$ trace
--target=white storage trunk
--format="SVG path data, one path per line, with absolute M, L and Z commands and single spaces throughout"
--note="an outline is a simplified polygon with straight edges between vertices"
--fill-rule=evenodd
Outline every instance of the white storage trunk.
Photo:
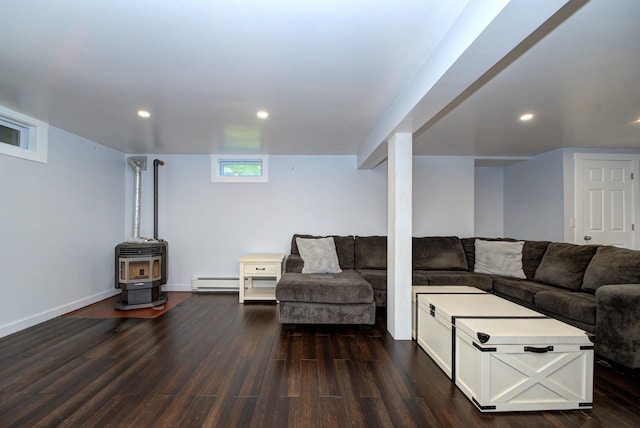
M 420 286 L 412 286 L 412 339 L 416 339 L 415 329 L 417 314 L 417 306 L 416 302 L 418 294 L 486 294 L 486 292 L 477 288 L 469 286 L 464 286 L 446 285 L 442 286 L 434 285 L 422 285 Z
M 594 347 L 584 331 L 556 320 L 548 319 L 513 319 L 507 320 L 485 319 L 459 319 L 456 326 L 455 383 L 472 402 L 483 412 L 579 409 L 591 408 L 593 399 L 593 377 Z
M 455 335 L 454 327 L 458 319 L 462 317 L 529 317 L 546 318 L 546 316 L 491 294 L 421 294 L 417 295 L 418 303 L 418 309 L 416 327 L 417 342 L 445 373 L 449 378 L 454 379 L 455 371 L 453 364 L 453 358 L 456 342 L 452 339 Z

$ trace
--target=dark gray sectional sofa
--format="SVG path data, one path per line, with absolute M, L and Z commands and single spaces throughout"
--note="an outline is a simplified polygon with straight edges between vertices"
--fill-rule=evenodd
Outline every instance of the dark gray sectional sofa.
M 517 242 L 511 239 L 440 237 L 414 237 L 413 242 L 413 285 L 470 285 L 492 293 L 575 326 L 595 335 L 596 355 L 631 369 L 640 369 L 640 251 L 631 250 L 608 246 L 580 245 L 543 241 L 523 241 L 522 254 L 522 268 L 525 278 L 518 278 L 474 272 L 476 240 Z M 342 272 L 335 274 L 301 274 L 303 263 L 296 246 L 296 237 L 316 238 L 308 235 L 294 235 L 290 254 L 286 260 L 285 271 L 276 287 L 276 297 L 280 303 L 280 321 L 285 324 L 375 324 L 375 307 L 386 307 L 386 281 L 387 245 L 385 236 L 334 236 L 337 254 Z

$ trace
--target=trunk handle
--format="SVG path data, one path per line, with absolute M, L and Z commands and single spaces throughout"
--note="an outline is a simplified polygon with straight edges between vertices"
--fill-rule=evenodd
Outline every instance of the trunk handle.
M 554 346 L 540 347 L 525 346 L 524 349 L 525 352 L 542 353 L 551 352 L 554 350 Z

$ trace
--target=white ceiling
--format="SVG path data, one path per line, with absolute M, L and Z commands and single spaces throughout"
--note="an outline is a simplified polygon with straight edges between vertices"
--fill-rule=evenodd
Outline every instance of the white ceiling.
M 640 148 L 640 123 L 634 123 L 640 116 L 640 0 L 593 0 L 577 11 L 436 124 L 416 137 L 415 153 L 437 155 L 518 156 L 530 156 L 561 147 L 589 147 Z M 526 123 L 518 121 L 519 116 L 526 112 L 534 113 L 536 118 Z
M 432 54 L 455 36 L 451 30 L 469 6 L 478 7 L 479 0 L 304 0 L 216 0 L 59 1 L 15 0 L 3 2 L 0 42 L 0 104 L 122 152 L 164 154 L 252 153 L 318 155 L 356 154 L 390 114 L 399 99 L 409 91 L 416 76 L 431 66 Z M 467 89 L 462 103 L 437 121 L 413 123 L 415 154 L 498 156 L 528 156 L 564 146 L 640 148 L 640 125 L 630 123 L 640 117 L 640 0 L 593 0 L 580 9 L 581 1 L 573 1 L 572 15 L 509 65 L 475 93 Z M 527 110 L 537 115 L 529 124 L 518 123 L 517 116 Z M 437 84 L 451 89 L 454 78 L 445 74 Z M 259 108 L 271 113 L 265 122 L 254 117 Z M 135 114 L 140 109 L 150 110 L 152 117 L 144 121 Z M 512 0 L 532 9 L 539 7 L 529 0 Z M 474 54 L 489 54 L 487 40 Z M 428 106 L 430 94 L 426 90 L 420 101 Z

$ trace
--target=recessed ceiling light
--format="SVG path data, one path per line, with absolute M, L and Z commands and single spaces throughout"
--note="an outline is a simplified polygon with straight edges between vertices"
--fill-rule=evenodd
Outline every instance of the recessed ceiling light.
M 137 113 L 139 117 L 144 118 L 149 118 L 151 115 L 149 111 L 143 110 L 139 110 Z
M 267 118 L 268 118 L 269 114 L 267 111 L 261 110 L 257 112 L 257 116 L 258 118 L 263 120 Z
M 526 114 L 522 114 L 519 119 L 522 121 L 528 121 L 532 119 L 533 119 L 534 115 L 531 113 L 524 113 Z
M 640 124 L 640 116 L 639 118 L 632 122 L 634 124 Z

